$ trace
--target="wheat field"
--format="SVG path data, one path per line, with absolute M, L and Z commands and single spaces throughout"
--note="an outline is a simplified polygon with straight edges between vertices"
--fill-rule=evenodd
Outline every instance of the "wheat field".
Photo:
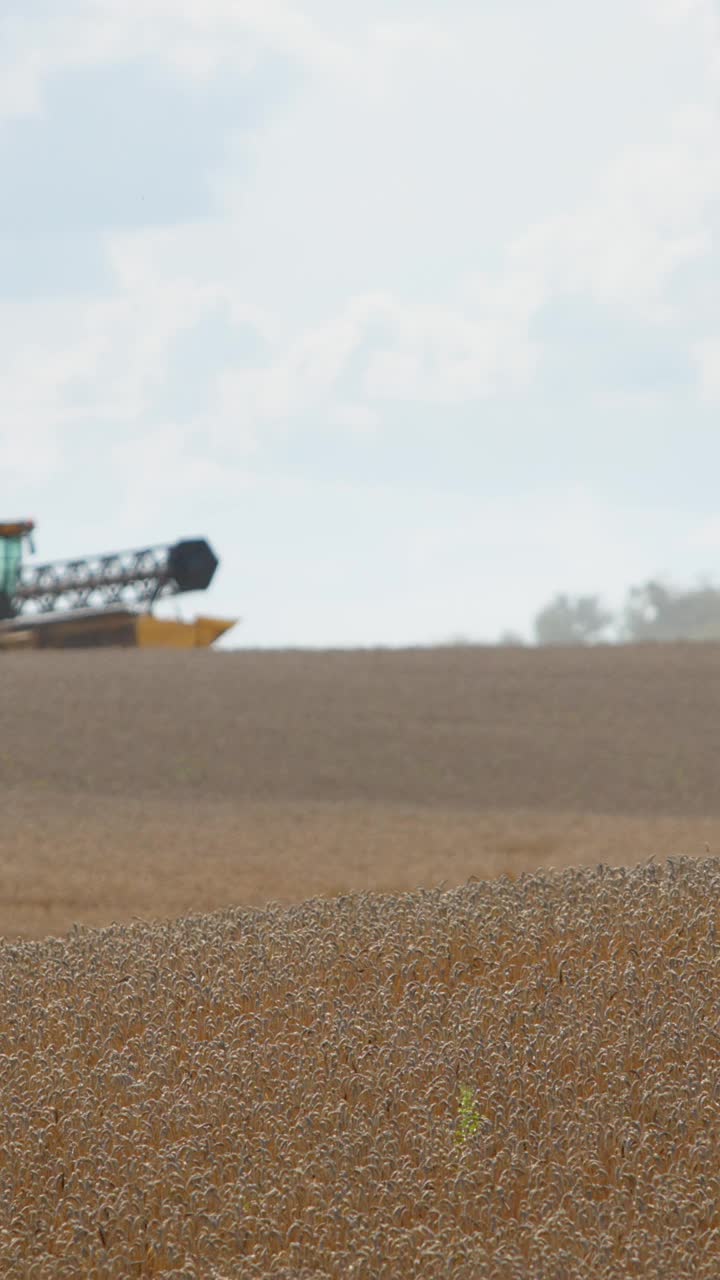
M 720 1276 L 720 858 L 720 801 L 714 752 L 720 695 L 720 648 L 676 646 L 629 650 L 534 652 L 460 649 L 360 654 L 26 654 L 3 659 L 0 687 L 2 829 L 0 839 L 0 1271 L 2 1277 L 346 1280 L 708 1278 Z
M 397 895 L 352 895 L 263 910 L 236 909 L 155 926 L 141 924 L 0 948 L 0 1086 L 4 1139 L 0 1147 L 0 1273 L 5 1277 L 315 1277 L 411 1278 L 640 1277 L 711 1279 L 720 1274 L 720 1001 L 718 997 L 720 861 L 677 860 L 629 869 L 576 869 Z

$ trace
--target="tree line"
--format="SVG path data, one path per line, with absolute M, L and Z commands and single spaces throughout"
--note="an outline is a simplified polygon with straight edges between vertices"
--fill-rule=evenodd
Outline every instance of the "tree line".
M 618 614 L 606 609 L 597 595 L 573 595 L 559 593 L 538 612 L 534 620 L 534 640 L 537 645 L 589 645 L 601 643 L 628 643 L 720 640 L 720 588 L 708 585 L 682 590 L 673 588 L 656 580 L 650 580 L 643 584 L 631 587 Z M 503 644 L 523 644 L 522 638 L 509 631 L 500 638 Z

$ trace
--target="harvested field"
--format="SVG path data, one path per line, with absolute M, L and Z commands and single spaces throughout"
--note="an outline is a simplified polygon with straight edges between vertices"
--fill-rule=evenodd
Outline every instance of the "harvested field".
M 720 1273 L 720 985 L 720 861 L 712 858 L 625 869 L 570 870 L 395 896 L 358 895 L 263 911 L 231 910 L 163 926 L 139 925 L 0 947 L 0 1270 L 3 1276 L 106 1280 L 140 1276 L 395 1280 L 666 1277 L 670 1280 L 714 1280 Z
M 720 647 L 680 645 L 621 649 L 534 651 L 470 648 L 358 653 L 170 653 L 122 651 L 4 655 L 0 668 L 0 782 L 4 814 L 0 834 L 0 935 L 34 937 L 66 931 L 75 922 L 98 925 L 138 917 L 159 919 L 232 905 L 298 902 L 309 896 L 373 889 L 394 891 L 550 866 L 643 861 L 651 855 L 720 853 L 720 801 L 715 750 L 720 712 Z

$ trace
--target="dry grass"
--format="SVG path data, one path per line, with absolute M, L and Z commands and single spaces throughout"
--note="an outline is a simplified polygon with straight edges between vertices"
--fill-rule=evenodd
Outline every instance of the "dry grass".
M 229 905 L 300 901 L 310 895 L 369 889 L 399 890 L 551 865 L 638 861 L 651 855 L 720 853 L 720 790 L 717 786 L 715 748 L 720 711 L 720 647 L 680 646 L 561 652 L 455 649 L 398 653 L 192 653 L 115 652 L 6 655 L 0 664 L 0 794 L 0 935 L 34 937 L 64 932 L 76 921 L 99 925 L 136 916 L 162 918 Z
M 362 1277 L 368 1280 L 659 1277 L 702 1280 L 720 1275 L 720 1001 L 718 997 L 720 862 L 689 860 L 629 869 L 575 870 L 396 896 L 357 895 L 262 911 L 231 910 L 163 926 L 144 925 L 0 947 L 0 1273 L 5 1277 L 208 1277 Z

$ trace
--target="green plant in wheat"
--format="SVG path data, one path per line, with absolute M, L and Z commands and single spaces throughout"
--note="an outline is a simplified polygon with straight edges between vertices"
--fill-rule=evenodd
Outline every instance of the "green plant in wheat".
M 477 1132 L 481 1125 L 482 1115 L 478 1107 L 473 1089 L 466 1085 L 461 1085 L 459 1094 L 457 1123 L 455 1135 L 455 1139 L 458 1144 L 462 1145 Z

